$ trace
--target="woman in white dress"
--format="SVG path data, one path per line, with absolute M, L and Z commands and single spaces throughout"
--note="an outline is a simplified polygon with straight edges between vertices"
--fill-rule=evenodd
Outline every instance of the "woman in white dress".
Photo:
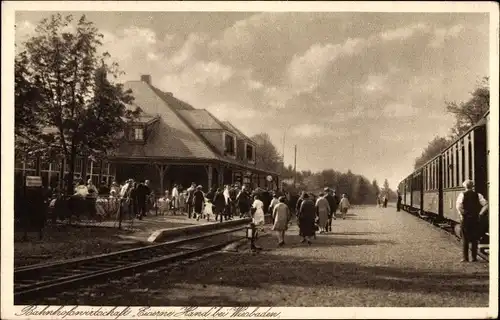
M 254 196 L 254 201 L 252 207 L 253 208 L 255 209 L 255 213 L 253 215 L 253 222 L 256 226 L 263 225 L 265 221 L 264 214 L 264 209 L 263 211 L 264 206 L 263 202 L 260 200 L 258 195 Z

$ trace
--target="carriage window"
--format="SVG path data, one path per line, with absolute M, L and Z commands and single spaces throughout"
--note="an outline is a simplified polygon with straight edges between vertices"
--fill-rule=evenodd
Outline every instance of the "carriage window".
M 455 186 L 457 186 L 461 183 L 459 183 L 460 179 L 459 175 L 460 173 L 460 164 L 461 164 L 459 160 L 459 153 L 458 146 L 456 146 L 455 149 L 456 168 L 455 175 L 456 173 Z
M 431 165 L 431 189 L 434 190 L 434 182 L 435 178 L 434 176 L 435 168 L 435 164 L 434 161 Z
M 462 144 L 461 147 L 461 157 L 462 161 L 461 172 L 462 180 L 465 180 L 465 162 L 466 164 L 465 157 L 465 151 L 464 144 Z
M 438 171 L 439 165 L 439 161 L 440 160 L 436 161 L 435 166 L 435 171 L 434 173 L 435 177 L 434 182 L 435 180 L 434 187 L 436 189 L 440 188 L 439 187 L 438 183 L 439 179 L 439 169 Z
M 450 155 L 449 153 L 450 159 L 450 164 L 451 168 L 449 169 L 450 171 L 450 182 L 449 186 L 452 187 L 454 186 L 454 163 L 453 150 L 450 150 Z
M 442 178 L 443 188 L 446 188 L 446 177 L 447 179 L 446 173 L 446 169 L 445 169 L 447 164 L 446 163 L 446 154 L 445 154 L 442 159 Z
M 469 136 L 468 147 L 468 179 L 472 179 L 473 178 L 472 171 L 473 167 L 472 160 L 472 144 Z
M 433 176 L 432 178 L 433 167 L 433 163 L 432 162 L 429 166 L 428 175 L 429 173 L 429 190 L 432 190 L 432 180 Z
M 429 172 L 430 167 L 428 166 L 426 167 L 425 168 L 425 190 L 429 190 L 430 182 L 429 178 L 430 178 Z

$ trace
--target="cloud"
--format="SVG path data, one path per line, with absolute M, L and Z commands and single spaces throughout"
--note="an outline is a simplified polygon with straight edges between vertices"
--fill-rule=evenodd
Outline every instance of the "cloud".
M 429 44 L 430 47 L 438 48 L 443 46 L 446 40 L 453 38 L 455 38 L 459 36 L 461 32 L 465 30 L 464 26 L 460 24 L 458 24 L 448 28 L 440 28 L 436 29 L 434 33 L 434 37 Z
M 213 114 L 218 118 L 222 120 L 229 120 L 227 121 L 236 120 L 250 120 L 259 117 L 259 119 L 262 115 L 261 113 L 253 109 L 246 107 L 242 105 L 237 105 L 233 103 L 229 102 L 222 102 L 220 103 L 216 103 L 211 105 L 206 108 Z
M 409 117 L 414 116 L 418 114 L 418 109 L 417 109 L 410 104 L 391 103 L 391 104 L 386 105 L 383 110 L 384 115 L 388 117 Z
M 380 38 L 385 41 L 404 40 L 409 38 L 419 31 L 424 32 L 428 32 L 431 28 L 427 24 L 423 23 L 416 23 L 418 24 L 413 24 L 409 26 L 404 27 L 385 31 L 380 34 Z
M 342 55 L 353 55 L 361 52 L 365 45 L 364 39 L 353 39 L 349 38 L 341 44 L 316 44 L 312 46 L 302 55 L 296 55 L 289 64 L 287 70 L 289 82 L 297 92 L 310 92 L 314 91 L 329 69 L 328 67 Z
M 299 125 L 294 127 L 292 131 L 293 135 L 297 137 L 308 138 L 314 137 L 318 137 L 330 135 L 334 135 L 332 134 L 338 135 L 338 132 L 333 131 L 332 128 L 325 127 L 321 125 L 317 124 L 301 124 Z
M 105 48 L 127 74 L 119 80 L 138 80 L 141 74 L 151 74 L 154 85 L 199 108 L 205 108 L 221 119 L 228 120 L 248 134 L 268 132 L 281 151 L 284 128 L 290 128 L 285 147 L 285 163 L 293 163 L 293 143 L 298 145 L 298 168 L 315 170 L 334 166 L 339 170 L 352 170 L 382 181 L 385 177 L 393 179 L 408 173 L 413 164 L 412 155 L 418 156 L 434 134 L 446 134 L 454 120 L 444 110 L 444 100 L 464 101 L 479 78 L 489 73 L 488 15 L 465 14 L 361 13 L 281 13 L 265 12 L 246 16 L 212 13 L 205 20 L 185 15 L 187 20 L 138 24 L 125 19 L 116 25 L 110 22 L 121 18 L 108 19 L 105 12 L 99 29 L 104 35 Z M 35 28 L 32 20 L 20 19 L 16 35 L 30 33 Z M 220 28 L 213 27 L 216 19 Z M 322 141 L 320 149 L 316 141 Z

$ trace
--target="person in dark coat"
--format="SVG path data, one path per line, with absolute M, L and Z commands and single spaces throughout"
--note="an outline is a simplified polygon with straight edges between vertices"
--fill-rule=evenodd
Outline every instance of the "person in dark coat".
M 196 190 L 197 190 L 196 185 L 193 181 L 191 185 L 187 190 L 187 198 L 186 200 L 187 204 L 188 218 L 192 218 L 191 217 L 193 213 L 193 206 L 194 202 L 193 197 Z
M 110 190 L 110 189 L 107 185 L 106 181 L 102 181 L 98 191 L 99 195 L 104 196 L 109 196 Z
M 330 188 L 325 188 L 325 189 L 326 196 L 325 197 L 328 202 L 330 209 L 330 211 L 328 215 L 328 220 L 326 228 L 327 233 L 332 231 L 332 221 L 334 216 L 337 209 L 338 204 L 334 196 L 333 195 L 333 190 L 329 189 Z
M 142 215 L 141 217 L 138 213 L 137 193 L 137 183 L 133 182 L 132 184 L 131 182 L 131 187 L 128 192 L 129 204 L 129 212 L 133 214 L 134 216 L 140 220 L 142 220 Z
M 246 187 L 243 187 L 241 191 L 239 193 L 236 199 L 238 207 L 240 213 L 240 217 L 243 217 L 249 213 L 251 204 L 250 201 L 250 194 L 247 192 Z
M 237 207 L 236 203 L 237 205 L 236 199 L 238 194 L 238 190 L 235 184 L 230 188 L 229 192 L 230 196 L 230 212 L 229 214 L 231 220 L 235 214 L 236 216 Z
M 206 195 L 206 198 L 210 200 L 212 202 L 215 196 L 215 191 L 213 187 L 212 188 L 211 187 Z
M 400 193 L 399 192 L 398 190 L 397 192 L 397 212 L 399 212 L 401 207 L 402 198 Z
M 311 242 L 311 237 L 315 236 L 315 230 L 316 208 L 314 202 L 310 199 L 308 194 L 304 193 L 303 197 L 302 195 L 303 200 L 300 206 L 298 214 L 298 219 L 300 231 L 300 235 L 303 237 L 301 243 L 307 242 L 310 246 Z
M 143 182 L 141 182 L 137 187 L 136 192 L 137 210 L 138 216 L 142 217 L 146 216 L 147 201 L 150 193 L 151 192 L 149 187 Z
M 216 222 L 219 215 L 220 215 L 220 222 L 224 221 L 223 220 L 224 212 L 226 205 L 226 203 L 224 195 L 221 189 L 219 188 L 218 188 L 212 202 L 214 206 L 215 211 L 214 213 L 216 217 Z
M 192 204 L 194 208 L 194 213 L 193 218 L 195 218 L 201 216 L 203 212 L 204 195 L 202 191 L 202 186 L 198 185 L 193 193 L 192 200 Z M 189 215 L 190 219 L 191 215 Z
M 473 262 L 477 261 L 478 243 L 480 239 L 480 221 L 488 209 L 488 203 L 483 195 L 473 190 L 474 186 L 474 182 L 471 180 L 465 180 L 463 184 L 465 191 L 459 194 L 456 201 L 456 209 L 459 215 L 461 226 L 461 232 L 463 255 L 462 262 L 469 262 L 469 244 L 471 244 L 471 254 Z

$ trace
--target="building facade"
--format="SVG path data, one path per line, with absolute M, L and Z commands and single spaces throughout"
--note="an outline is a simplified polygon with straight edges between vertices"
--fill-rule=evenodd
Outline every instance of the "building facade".
M 257 144 L 249 138 L 229 122 L 221 121 L 205 109 L 198 109 L 153 86 L 150 75 L 143 75 L 140 81 L 129 81 L 124 84 L 125 89 L 131 89 L 134 97 L 134 106 L 142 109 L 141 116 L 129 124 L 126 133 L 126 140 L 104 160 L 78 158 L 75 164 L 75 178 L 91 179 L 97 185 L 104 181 L 108 185 L 114 180 L 121 183 L 130 178 L 137 180 L 150 180 L 152 188 L 161 193 L 172 188 L 174 184 L 187 187 L 193 182 L 202 186 L 206 191 L 209 187 L 238 183 L 256 187 L 279 188 L 279 173 L 259 169 L 255 160 Z M 16 163 L 16 178 L 25 175 L 41 175 L 45 185 L 54 187 L 61 184 L 67 174 L 67 167 L 62 159 L 39 159 L 23 161 L 19 159 Z

